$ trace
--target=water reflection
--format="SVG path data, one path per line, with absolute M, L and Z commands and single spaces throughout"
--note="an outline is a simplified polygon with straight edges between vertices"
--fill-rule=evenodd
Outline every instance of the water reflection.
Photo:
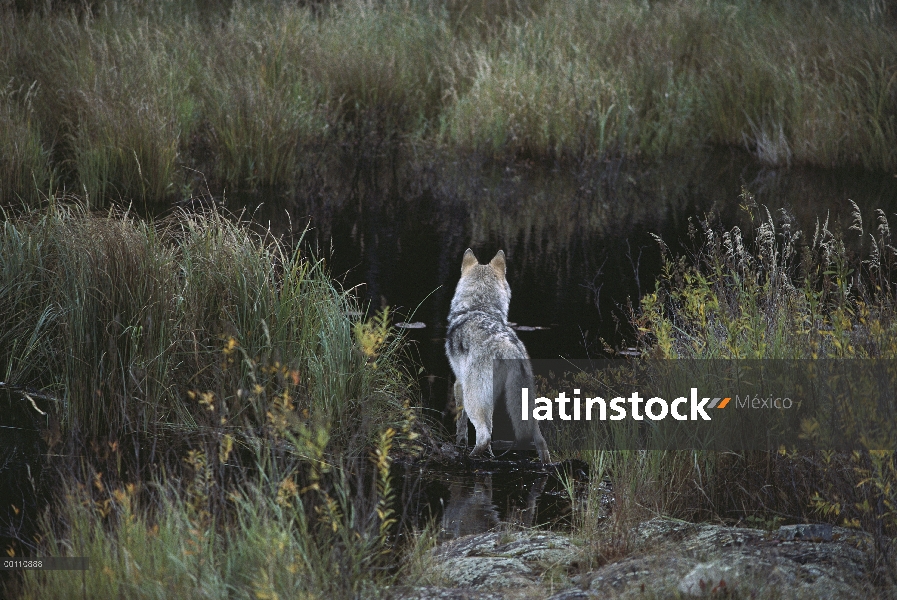
M 456 538 L 490 529 L 500 523 L 500 518 L 492 499 L 493 492 L 491 475 L 476 475 L 471 478 L 457 479 L 451 482 L 449 489 L 449 499 L 445 506 L 441 523 L 440 533 L 444 536 Z
M 575 503 L 583 501 L 588 483 L 587 465 L 581 461 L 567 461 L 547 468 L 535 461 L 535 453 L 508 451 L 509 444 L 498 442 L 493 446 L 498 458 L 486 460 L 468 460 L 409 465 L 403 470 L 393 471 L 400 489 L 404 489 L 402 501 L 406 518 L 420 526 L 433 518 L 439 526 L 439 536 L 444 539 L 455 538 L 491 530 L 502 524 L 526 527 L 543 526 L 562 527 L 569 526 Z
M 514 500 L 520 500 L 507 493 L 506 517 L 502 519 L 494 499 L 493 474 L 476 473 L 471 476 L 456 476 L 450 480 L 448 501 L 445 506 L 441 522 L 440 534 L 444 537 L 455 538 L 490 530 L 503 522 L 531 528 L 535 523 L 537 501 L 542 493 L 548 479 L 547 475 L 538 476 L 534 481 L 520 481 L 516 490 L 518 494 L 524 496 L 524 502 L 517 504 Z

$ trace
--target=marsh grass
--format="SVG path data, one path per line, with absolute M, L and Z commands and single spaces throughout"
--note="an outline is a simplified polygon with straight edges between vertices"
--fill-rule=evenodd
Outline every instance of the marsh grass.
M 3 119 L 10 123 L 3 141 L 4 203 L 18 196 L 35 203 L 50 178 L 98 203 L 133 200 L 140 209 L 157 210 L 198 190 L 204 174 L 216 194 L 221 190 L 304 190 L 316 177 L 343 178 L 346 161 L 357 166 L 373 152 L 395 153 L 404 148 L 470 153 L 488 158 L 577 160 L 624 156 L 650 158 L 691 152 L 707 145 L 744 146 L 766 163 L 859 167 L 890 172 L 897 164 L 897 47 L 892 10 L 884 3 L 711 3 L 559 0 L 552 2 L 449 2 L 443 5 L 405 0 L 374 4 L 355 0 L 323 6 L 244 2 L 202 9 L 191 5 L 106 2 L 84 11 L 2 8 L 0 77 L 8 89 L 28 92 L 5 93 Z
M 0 241 L 3 350 L 0 359 L 4 381 L 55 391 L 61 400 L 60 415 L 65 428 L 92 436 L 128 433 L 157 433 L 161 427 L 190 428 L 196 423 L 196 412 L 185 405 L 185 394 L 191 390 L 230 394 L 247 383 L 221 368 L 219 352 L 229 338 L 249 358 L 301 370 L 305 391 L 300 404 L 339 430 L 345 422 L 366 421 L 389 424 L 390 407 L 405 394 L 388 359 L 380 371 L 368 366 L 354 339 L 348 315 L 353 311 L 352 299 L 335 289 L 325 274 L 323 262 L 301 257 L 269 236 L 253 234 L 245 224 L 236 223 L 218 213 L 196 214 L 180 213 L 158 223 L 141 221 L 126 213 L 93 214 L 82 206 L 53 199 L 48 209 L 5 220 Z M 394 352 L 394 344 L 384 344 L 381 352 Z
M 654 292 L 643 297 L 632 317 L 643 351 L 654 358 L 727 359 L 895 358 L 895 313 L 895 253 L 887 214 L 878 210 L 869 224 L 854 203 L 850 223 L 839 224 L 826 217 L 818 220 L 812 236 L 799 231 L 787 211 L 774 216 L 744 191 L 740 200 L 752 229 L 722 229 L 709 218 L 692 227 L 693 251 L 675 257 L 658 237 L 665 263 Z M 582 532 L 599 540 L 598 555 L 629 552 L 626 533 L 633 524 L 656 515 L 690 520 L 717 520 L 770 529 L 792 522 L 824 522 L 863 529 L 875 536 L 877 569 L 883 583 L 891 580 L 896 559 L 893 540 L 897 527 L 897 453 L 870 445 L 852 452 L 821 450 L 729 453 L 698 451 L 597 452 L 591 456 L 594 471 L 611 474 L 616 495 L 612 527 L 602 532 L 587 517 L 602 499 L 599 493 L 590 494 L 590 508 L 580 516 Z
M 396 544 L 396 495 L 389 476 L 392 458 L 417 454 L 416 411 L 411 408 L 412 381 L 398 361 L 401 340 L 388 329 L 387 316 L 358 326 L 349 319 L 358 311 L 351 296 L 335 288 L 322 261 L 302 256 L 266 233 L 253 233 L 248 224 L 216 212 L 176 214 L 157 222 L 138 220 L 126 212 L 94 213 L 70 197 L 52 197 L 45 209 L 7 216 L 0 234 L 0 369 L 6 385 L 42 390 L 37 399 L 58 430 L 44 441 L 61 462 L 50 481 L 39 536 L 3 550 L 11 553 L 90 557 L 92 568 L 81 580 L 64 574 L 26 575 L 7 590 L 28 597 L 116 596 L 141 597 L 222 596 L 233 592 L 260 597 L 355 597 L 394 578 L 403 549 Z M 376 344 L 365 343 L 364 330 L 378 331 Z

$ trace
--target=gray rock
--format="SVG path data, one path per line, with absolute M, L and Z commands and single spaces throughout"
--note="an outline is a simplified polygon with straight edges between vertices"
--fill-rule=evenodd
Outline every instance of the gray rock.
M 484 592 L 467 589 L 451 588 L 443 588 L 428 586 L 419 586 L 417 587 L 395 588 L 387 592 L 386 596 L 392 600 L 504 600 L 504 595 L 497 592 Z
M 552 533 L 543 533 L 535 535 L 522 536 L 513 541 L 497 546 L 492 552 L 498 556 L 513 557 L 529 562 L 557 564 L 568 564 L 578 552 L 578 548 L 567 537 Z
M 789 541 L 798 540 L 829 541 L 833 541 L 834 530 L 833 526 L 828 524 L 814 524 L 802 525 L 793 525 L 781 526 L 776 533 L 776 537 L 780 539 Z
M 454 586 L 482 590 L 507 589 L 505 588 L 528 586 L 534 582 L 529 576 L 534 573 L 523 561 L 514 558 L 496 557 L 467 557 L 456 559 L 445 565 L 442 571 L 442 576 Z
M 504 533 L 491 532 L 463 537 L 449 542 L 435 549 L 436 556 L 442 560 L 474 556 L 485 556 L 515 558 L 530 562 L 547 562 L 560 563 L 571 559 L 579 550 L 567 536 L 551 532 L 529 533 L 522 532 Z
M 896 565 L 882 565 L 869 534 L 837 527 L 808 525 L 783 527 L 774 532 L 712 524 L 694 524 L 658 518 L 633 527 L 627 538 L 627 555 L 588 572 L 578 572 L 577 562 L 588 556 L 565 535 L 546 532 L 495 532 L 473 535 L 451 541 L 433 550 L 433 575 L 447 586 L 443 588 L 413 588 L 415 594 L 395 597 L 429 600 L 490 600 L 494 597 L 515 598 L 550 598 L 554 600 L 582 600 L 594 598 L 695 597 L 729 595 L 736 597 L 846 599 L 897 598 L 894 582 L 875 580 L 876 573 L 897 572 Z
M 700 596 L 733 593 L 747 597 L 806 598 L 832 599 L 878 597 L 894 592 L 873 587 L 872 543 L 869 535 L 835 527 L 828 536 L 825 527 L 803 526 L 772 534 L 759 530 L 708 524 L 690 524 L 676 521 L 656 519 L 638 525 L 632 532 L 634 554 L 589 573 L 590 590 L 600 596 L 620 598 L 639 597 L 649 592 L 662 597 L 675 595 Z
M 581 580 L 589 582 L 588 589 L 600 597 L 637 597 L 649 590 L 668 590 L 672 596 L 680 578 L 694 568 L 697 561 L 672 554 L 664 556 L 648 555 L 630 556 L 604 566 L 582 577 Z
M 733 566 L 717 561 L 707 563 L 701 563 L 695 566 L 678 584 L 678 590 L 682 593 L 689 596 L 701 596 L 706 594 L 723 592 L 730 587 L 737 586 L 737 582 L 740 578 Z
M 454 587 L 482 590 L 492 590 L 531 586 L 537 582 L 540 573 L 552 566 L 569 564 L 580 550 L 565 536 L 553 533 L 528 534 L 521 532 L 509 533 L 488 533 L 469 536 L 448 542 L 434 551 L 436 566 L 435 574 Z
M 595 598 L 595 596 L 586 591 L 575 588 L 567 589 L 550 596 L 548 600 L 591 600 Z

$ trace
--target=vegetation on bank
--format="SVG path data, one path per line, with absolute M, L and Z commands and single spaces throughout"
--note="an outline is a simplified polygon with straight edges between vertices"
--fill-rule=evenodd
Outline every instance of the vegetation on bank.
M 820 219 L 812 233 L 799 231 L 787 211 L 772 215 L 745 190 L 740 201 L 754 223 L 752 231 L 722 227 L 709 218 L 692 227 L 693 252 L 674 256 L 659 238 L 665 261 L 654 292 L 645 295 L 631 317 L 646 355 L 659 359 L 894 359 L 897 354 L 897 255 L 887 214 L 878 210 L 875 223 L 864 222 L 855 204 L 850 224 Z M 643 451 L 600 452 L 591 456 L 592 476 L 609 474 L 614 484 L 616 504 L 611 527 L 596 519 L 602 495 L 594 490 L 587 508 L 580 515 L 582 536 L 593 546 L 595 560 L 602 561 L 627 552 L 626 532 L 635 523 L 659 514 L 692 521 L 716 520 L 769 529 L 793 522 L 825 522 L 870 532 L 875 540 L 875 562 L 880 584 L 893 585 L 897 558 L 897 451 L 868 445 L 849 453 L 826 448 L 798 452 L 784 446 L 777 452 Z M 862 414 L 864 397 L 852 397 L 853 415 Z M 888 430 L 892 442 L 896 432 L 893 423 L 877 423 Z M 846 431 L 850 423 L 836 423 Z
M 727 230 L 709 221 L 691 222 L 690 235 L 697 248 L 692 256 L 671 256 L 660 239 L 665 263 L 654 292 L 643 297 L 635 323 L 652 352 L 663 358 L 737 359 L 896 358 L 897 350 L 897 256 L 887 213 L 878 208 L 875 223 L 864 223 L 858 206 L 854 203 L 850 223 L 844 224 L 818 218 L 812 234 L 798 229 L 795 218 L 783 209 L 775 217 L 744 188 L 740 201 L 754 228 L 745 233 L 737 226 Z
M 357 163 L 373 153 L 399 150 L 481 153 L 485 157 L 577 159 L 622 156 L 650 158 L 691 151 L 706 145 L 742 145 L 768 164 L 797 163 L 891 171 L 897 169 L 897 33 L 893 8 L 881 0 L 809 2 L 671 2 L 555 0 L 548 2 L 415 1 L 307 3 L 245 2 L 199 5 L 111 0 L 76 5 L 0 5 L 0 203 L 36 202 L 46 189 L 76 191 L 97 206 L 112 200 L 135 201 L 140 207 L 166 207 L 207 183 L 215 194 L 222 190 L 300 189 L 349 161 Z
M 352 297 L 334 287 L 322 263 L 290 251 L 282 243 L 218 213 L 178 214 L 152 223 L 121 213 L 97 214 L 54 197 L 47 209 L 6 217 L 0 230 L 0 372 L 6 385 L 23 386 L 36 396 L 21 395 L 21 411 L 34 415 L 52 459 L 39 490 L 49 503 L 39 523 L 40 535 L 2 550 L 13 555 L 88 556 L 92 566 L 83 579 L 66 572 L 29 572 L 13 584 L 23 597 L 66 598 L 85 592 L 87 597 L 288 596 L 351 597 L 394 576 L 395 522 L 389 468 L 395 454 L 416 453 L 413 381 L 399 364 L 395 336 L 375 335 L 381 323 L 352 324 L 357 308 Z
M 69 573 L 28 571 L 7 590 L 24 598 L 67 598 L 85 588 L 87 596 L 373 597 L 393 583 L 413 583 L 433 536 L 408 534 L 408 546 L 397 543 L 396 493 L 388 468 L 396 455 L 417 453 L 413 386 L 403 370 L 384 314 L 366 323 L 352 323 L 353 300 L 333 286 L 321 263 L 288 251 L 280 242 L 216 213 L 178 213 L 153 223 L 112 211 L 102 215 L 53 197 L 46 209 L 6 216 L 0 238 L 0 363 L 5 381 L 43 390 L 35 405 L 51 417 L 43 442 L 64 461 L 55 476 L 44 477 L 50 505 L 40 517 L 35 545 L 4 550 L 90 557 L 92 568 L 82 579 Z M 658 356 L 699 358 L 894 357 L 894 252 L 886 214 L 870 225 L 855 217 L 849 228 L 822 220 L 813 236 L 798 235 L 787 213 L 772 217 L 745 192 L 742 202 L 756 219 L 753 235 L 700 222 L 694 227 L 695 252 L 684 257 L 667 256 L 655 290 L 633 315 L 645 350 Z M 574 501 L 574 534 L 582 538 L 585 569 L 627 554 L 629 526 L 658 514 L 692 520 L 718 519 L 771 529 L 784 521 L 821 521 L 861 528 L 874 534 L 882 583 L 893 573 L 897 471 L 894 452 L 793 454 L 777 453 L 618 451 L 590 455 L 592 484 L 584 504 Z M 597 484 L 605 474 L 611 477 L 614 499 L 610 521 L 599 517 L 606 490 Z
M 5 381 L 26 384 L 59 396 L 61 427 L 90 436 L 183 432 L 200 426 L 207 411 L 198 400 L 188 407 L 187 394 L 211 391 L 220 402 L 242 389 L 245 399 L 257 393 L 250 364 L 286 370 L 277 376 L 294 380 L 297 410 L 308 413 L 308 420 L 333 425 L 333 440 L 353 454 L 365 446 L 379 428 L 399 426 L 403 399 L 408 399 L 407 383 L 388 353 L 395 349 L 380 338 L 375 353 L 387 352 L 386 360 L 371 363 L 355 341 L 350 315 L 357 310 L 350 295 L 336 290 L 321 262 L 302 256 L 268 235 L 253 233 L 246 223 L 239 223 L 216 212 L 200 214 L 177 213 L 162 221 L 145 221 L 114 211 L 101 216 L 55 198 L 48 209 L 3 220 L 0 241 L 0 362 Z M 239 397 L 225 414 L 242 418 L 247 414 Z M 361 422 L 371 429 L 365 436 L 352 440 Z

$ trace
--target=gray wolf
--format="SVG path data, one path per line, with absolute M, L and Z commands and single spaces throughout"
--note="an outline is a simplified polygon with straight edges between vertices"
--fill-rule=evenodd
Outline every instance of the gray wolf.
M 512 422 L 517 444 L 534 443 L 540 459 L 544 464 L 551 461 L 546 443 L 535 420 L 523 421 L 521 417 L 521 388 L 526 387 L 533 391 L 533 374 L 526 349 L 506 320 L 512 292 L 506 278 L 506 264 L 504 252 L 500 250 L 488 265 L 480 265 L 472 250 L 468 248 L 463 257 L 460 280 L 451 303 L 446 338 L 446 352 L 456 379 L 454 392 L 458 413 L 457 444 L 467 443 L 467 418 L 472 422 L 476 431 L 476 444 L 470 456 L 476 456 L 490 450 L 494 409 L 497 400 L 503 395 Z M 498 375 L 504 380 L 493 386 L 493 359 L 518 359 L 503 373 Z

